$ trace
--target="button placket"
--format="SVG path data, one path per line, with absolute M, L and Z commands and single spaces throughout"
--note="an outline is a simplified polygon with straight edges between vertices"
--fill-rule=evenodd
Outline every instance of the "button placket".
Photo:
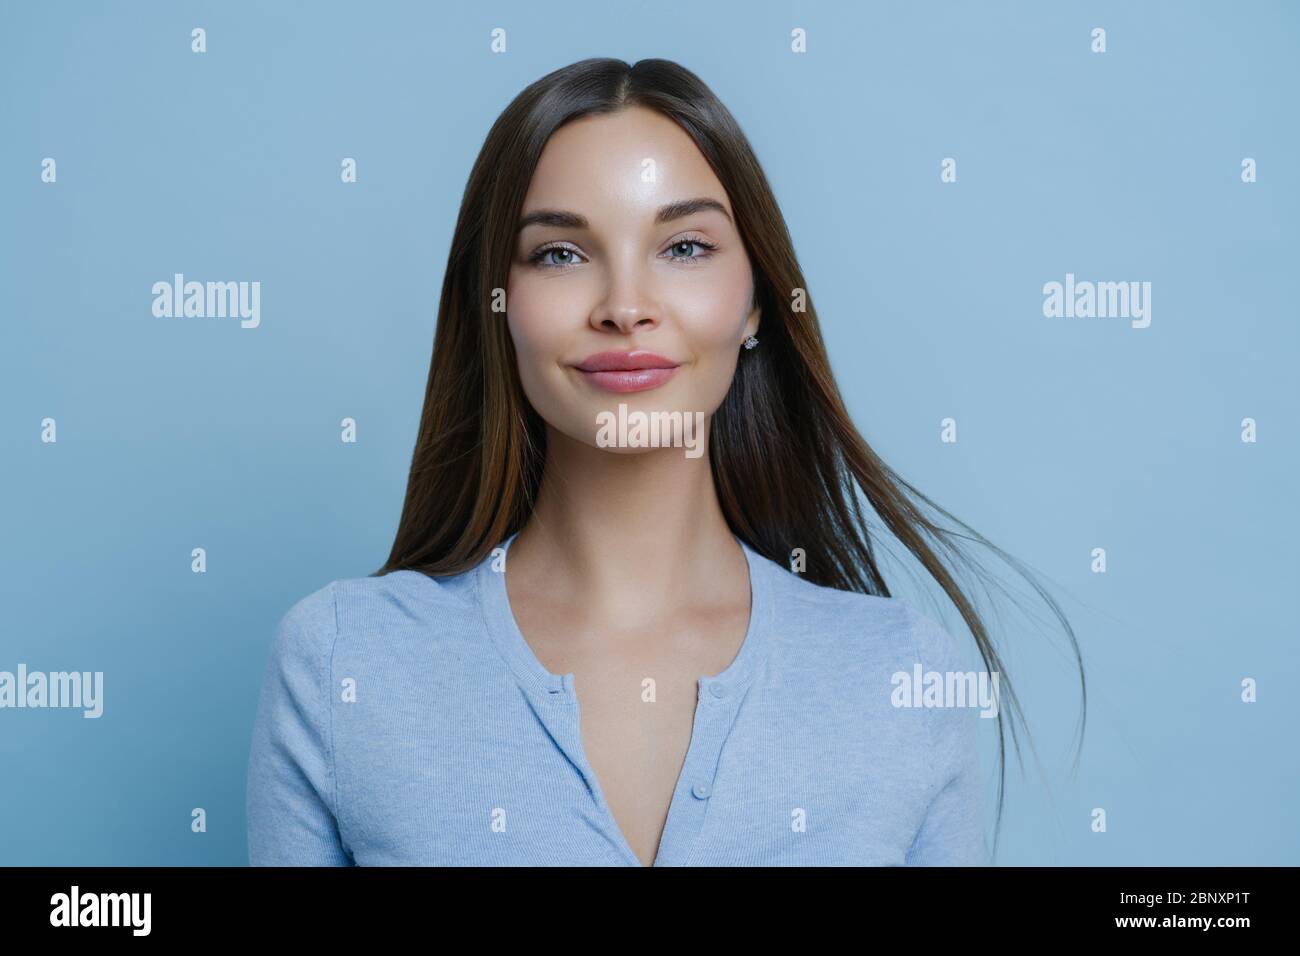
M 598 806 L 603 802 L 598 780 L 587 761 L 582 745 L 579 706 L 571 684 L 571 675 L 565 674 L 558 685 L 550 688 L 546 698 L 550 706 L 552 721 L 564 752 L 583 779 L 589 794 Z
M 711 799 L 722 746 L 729 732 L 735 712 L 734 701 L 720 681 L 701 686 L 695 717 L 697 731 L 686 756 L 677 790 L 674 795 L 661 839 L 655 866 L 670 866 L 685 865 L 693 853 Z
M 574 674 L 570 673 L 562 676 L 560 684 L 546 697 L 551 704 L 550 711 L 551 722 L 557 730 L 555 738 L 585 783 L 594 814 L 591 820 L 599 823 L 600 831 L 627 866 L 642 867 L 618 825 L 593 768 L 588 760 L 582 740 L 580 703 L 576 695 Z

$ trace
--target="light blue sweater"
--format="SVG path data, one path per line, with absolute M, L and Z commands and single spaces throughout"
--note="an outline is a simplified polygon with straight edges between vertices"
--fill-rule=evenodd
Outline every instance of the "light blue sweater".
M 247 782 L 248 850 L 252 865 L 641 866 L 617 825 L 581 745 L 573 675 L 547 672 L 515 625 L 502 575 L 489 558 L 463 575 L 437 579 L 412 571 L 334 581 L 292 605 L 274 633 L 253 732 Z M 819 587 L 743 545 L 749 564 L 752 600 L 749 630 L 737 657 L 719 675 L 701 677 L 689 750 L 674 792 L 655 865 L 986 865 L 975 707 L 915 706 L 921 697 L 901 692 L 898 674 L 961 672 L 961 653 L 949 632 L 902 601 Z

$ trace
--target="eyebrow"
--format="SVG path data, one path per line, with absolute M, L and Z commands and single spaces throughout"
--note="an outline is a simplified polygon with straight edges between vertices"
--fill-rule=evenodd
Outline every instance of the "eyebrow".
M 660 207 L 655 216 L 655 224 L 662 224 L 700 212 L 712 210 L 721 213 L 731 223 L 731 217 L 723 204 L 714 199 L 706 197 L 699 197 L 673 202 Z M 544 225 L 562 228 L 585 229 L 589 227 L 589 222 L 584 216 L 570 211 L 541 209 L 521 217 L 517 232 L 531 225 Z

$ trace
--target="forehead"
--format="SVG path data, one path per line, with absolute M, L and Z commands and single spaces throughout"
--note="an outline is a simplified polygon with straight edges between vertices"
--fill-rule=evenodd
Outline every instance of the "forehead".
M 732 212 L 724 188 L 690 137 L 673 120 L 651 109 L 635 106 L 616 113 L 584 116 L 561 127 L 545 145 L 524 201 L 524 213 L 539 207 L 557 207 L 595 214 L 600 206 L 637 208 L 649 216 L 664 202 L 695 196 L 712 196 Z

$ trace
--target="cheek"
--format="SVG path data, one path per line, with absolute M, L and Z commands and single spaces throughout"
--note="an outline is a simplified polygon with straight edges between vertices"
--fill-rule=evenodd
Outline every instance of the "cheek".
M 746 320 L 750 309 L 752 290 L 748 273 L 711 277 L 709 281 L 699 283 L 676 299 L 673 307 L 678 323 L 695 358 L 697 397 L 705 404 L 713 406 L 721 402 L 733 378 Z
M 551 345 L 550 338 L 556 323 L 549 321 L 556 308 L 556 304 L 547 300 L 544 290 L 535 289 L 531 282 L 516 280 L 513 275 L 507 288 L 506 305 L 506 317 L 509 331 L 522 364 L 546 352 Z
M 564 317 L 573 315 L 574 303 L 568 298 L 557 294 L 558 286 L 548 289 L 546 283 L 517 278 L 513 274 L 507 289 L 507 325 L 516 353 L 521 384 L 528 402 L 545 418 L 555 413 L 556 393 L 562 385 L 559 364 L 566 346 L 566 336 L 571 334 Z
M 527 278 L 516 278 L 513 271 L 507 288 L 506 303 L 507 325 L 522 365 L 532 361 L 553 347 L 554 330 L 558 327 L 554 319 L 560 305 L 553 301 L 554 296 L 548 296 L 544 285 L 531 281 Z
M 740 268 L 723 271 L 719 269 L 682 286 L 673 296 L 672 310 L 694 343 L 701 349 L 712 353 L 728 351 L 733 343 L 739 344 L 753 292 L 748 271 Z

